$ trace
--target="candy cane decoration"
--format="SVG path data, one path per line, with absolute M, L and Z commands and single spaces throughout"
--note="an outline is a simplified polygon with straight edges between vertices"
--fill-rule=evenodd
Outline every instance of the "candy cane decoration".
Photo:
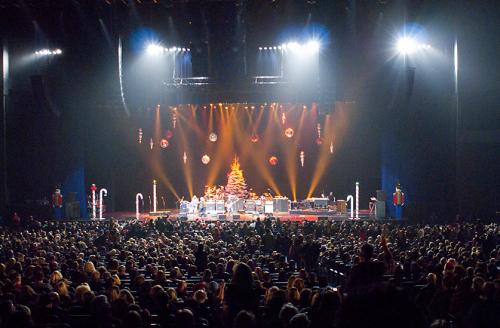
M 350 202 L 350 218 L 353 219 L 354 206 L 353 201 L 353 196 L 348 194 L 346 202 Z
M 107 189 L 103 188 L 99 190 L 99 205 L 100 203 L 99 212 L 99 219 L 103 219 L 103 197 L 107 197 Z
M 153 212 L 156 213 L 157 211 L 157 184 L 156 180 L 153 180 Z
M 283 125 L 285 125 L 286 119 L 286 115 L 284 111 L 281 116 L 281 120 Z
M 140 217 L 140 209 L 139 200 L 143 200 L 143 195 L 141 193 L 137 193 L 136 196 L 136 218 L 139 219 Z
M 95 184 L 93 184 L 91 185 L 92 199 L 92 219 L 96 219 L 96 192 L 97 188 Z
M 356 219 L 359 219 L 359 182 L 356 182 L 356 201 L 355 199 L 356 205 Z

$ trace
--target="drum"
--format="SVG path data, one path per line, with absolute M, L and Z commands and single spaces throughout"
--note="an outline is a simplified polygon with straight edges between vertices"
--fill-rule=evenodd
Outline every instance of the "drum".
M 337 211 L 342 214 L 347 214 L 347 204 L 346 200 L 338 200 L 336 201 Z

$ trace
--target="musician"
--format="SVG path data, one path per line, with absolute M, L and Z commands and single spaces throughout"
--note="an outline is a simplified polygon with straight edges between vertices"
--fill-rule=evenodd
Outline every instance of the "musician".
M 199 206 L 199 210 L 200 214 L 202 217 L 205 216 L 206 208 L 206 204 L 205 199 L 202 195 L 202 197 L 200 197 Z

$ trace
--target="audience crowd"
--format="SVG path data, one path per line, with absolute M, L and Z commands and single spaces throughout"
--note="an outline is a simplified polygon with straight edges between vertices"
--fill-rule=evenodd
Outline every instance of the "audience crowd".
M 445 225 L 421 225 L 402 222 L 352 221 L 282 222 L 277 219 L 249 222 L 183 222 L 166 218 L 148 222 L 131 221 L 127 222 L 39 222 L 32 219 L 23 226 L 0 227 L 0 327 L 105 327 L 128 328 L 151 327 L 243 327 L 285 328 L 312 327 L 498 327 L 500 320 L 500 225 L 493 223 L 456 223 Z

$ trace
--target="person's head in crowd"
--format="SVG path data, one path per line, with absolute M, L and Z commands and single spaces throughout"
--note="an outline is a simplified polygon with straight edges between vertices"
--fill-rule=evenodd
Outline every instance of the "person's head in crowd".
M 428 284 L 436 285 L 437 281 L 437 277 L 435 273 L 428 273 L 426 277 L 426 280 Z
M 300 294 L 297 288 L 293 287 L 287 290 L 287 301 L 292 303 L 294 304 L 298 304 L 300 298 Z
M 233 284 L 243 288 L 249 288 L 249 289 L 253 287 L 253 279 L 252 272 L 249 266 L 243 262 L 238 262 L 240 263 L 236 264 L 233 270 L 233 276 L 231 282 Z
M 287 327 L 290 328 L 307 328 L 309 327 L 310 321 L 308 317 L 305 313 L 298 313 L 291 318 Z
M 125 289 L 121 289 L 119 293 L 119 298 L 124 299 L 130 306 L 130 304 L 134 304 L 135 302 L 134 298 L 132 294 L 129 290 Z
M 361 246 L 359 254 L 360 262 L 369 262 L 372 258 L 374 253 L 374 249 L 373 246 L 367 243 L 366 243 Z
M 177 293 L 175 289 L 175 288 L 170 287 L 166 289 L 166 293 L 168 297 L 169 301 L 173 301 L 173 302 L 177 301 Z
M 142 328 L 143 324 L 141 315 L 136 311 L 130 311 L 124 316 L 122 328 Z
M 279 313 L 279 319 L 283 327 L 288 327 L 291 318 L 295 315 L 299 313 L 298 309 L 292 304 L 291 303 L 287 303 L 282 306 L 282 307 Z
M 89 261 L 85 263 L 84 268 L 84 272 L 88 274 L 90 274 L 95 271 L 95 267 L 93 262 Z
M 55 272 L 54 270 L 50 276 L 49 281 L 52 285 L 56 285 L 55 284 L 63 279 L 63 274 L 62 276 L 61 272 L 56 270 Z
M 85 294 L 91 292 L 90 286 L 86 283 L 84 283 L 80 285 L 75 289 L 75 297 L 78 301 L 83 302 L 83 298 Z
M 192 311 L 191 310 L 186 308 L 187 309 L 182 309 L 177 311 L 175 315 L 175 327 L 178 328 L 194 328 L 195 326 L 195 319 Z
M 299 306 L 301 309 L 307 308 L 311 306 L 312 294 L 312 290 L 308 288 L 304 288 L 300 293 Z
M 194 293 L 193 298 L 198 304 L 202 304 L 206 302 L 207 299 L 207 295 L 205 291 L 206 290 L 200 289 Z
M 256 328 L 257 322 L 256 324 L 256 319 L 254 314 L 248 311 L 244 310 L 241 310 L 236 316 L 234 320 L 233 327 L 234 328 Z

